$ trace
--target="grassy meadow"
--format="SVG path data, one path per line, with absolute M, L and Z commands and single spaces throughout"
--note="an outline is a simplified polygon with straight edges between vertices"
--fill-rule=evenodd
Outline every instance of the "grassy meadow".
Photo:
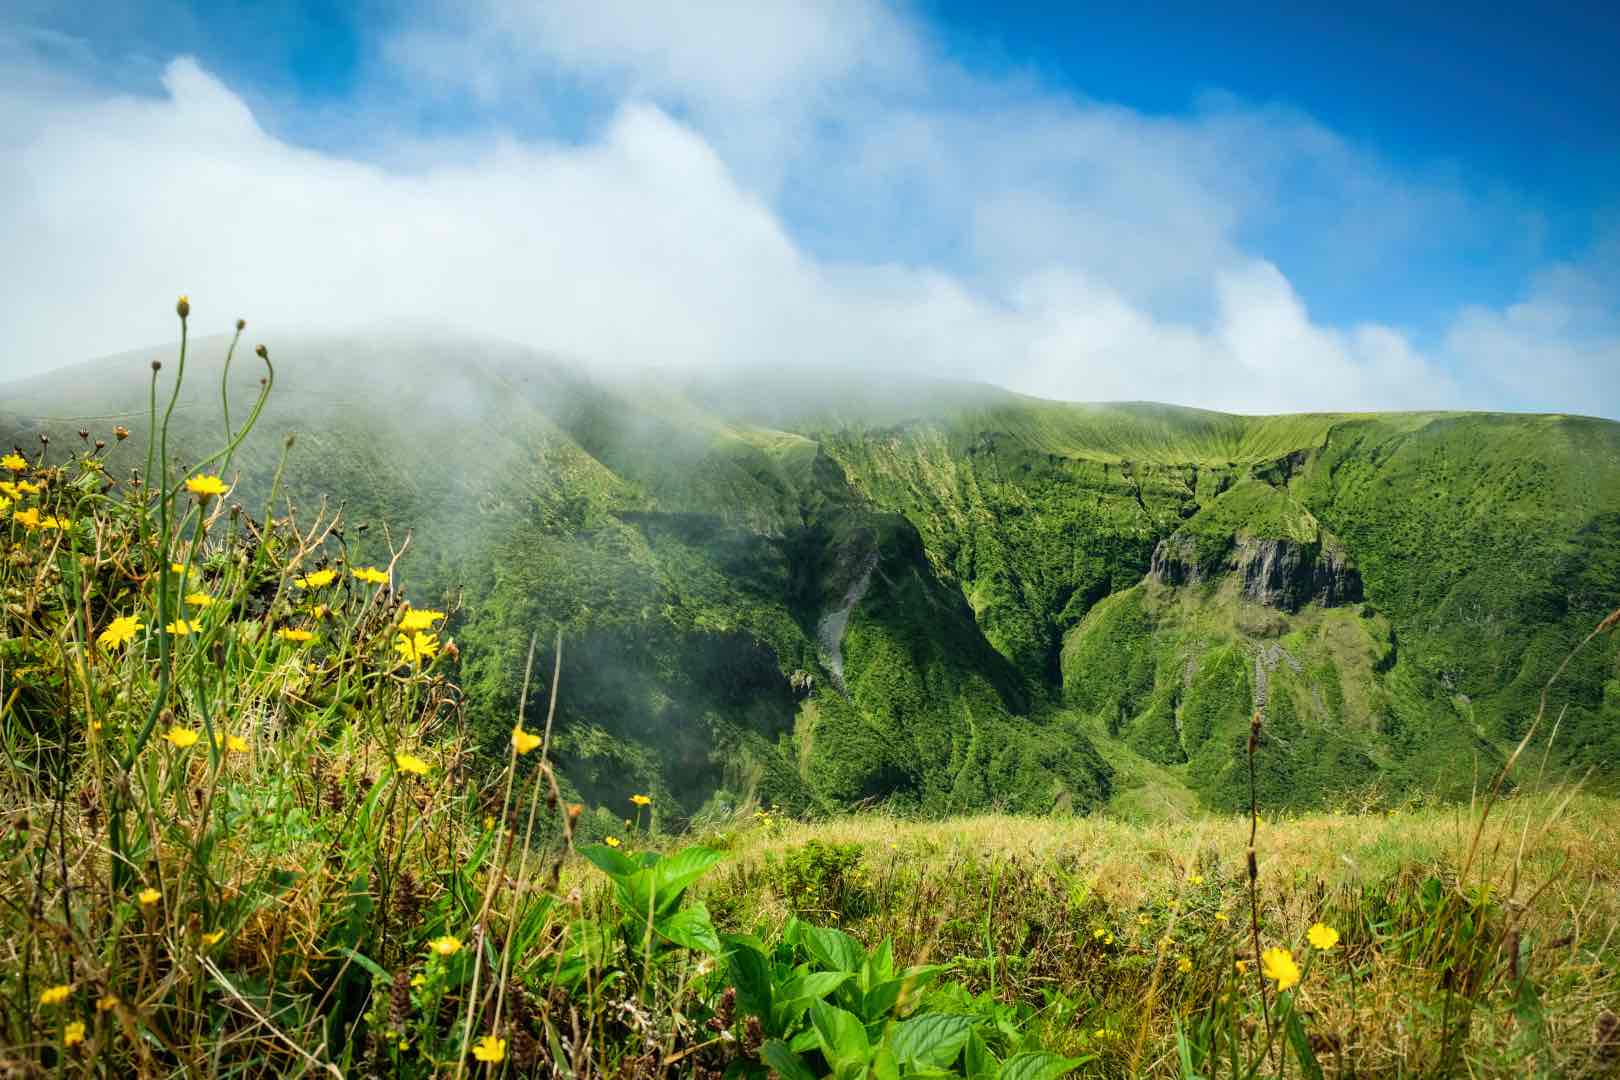
M 278 478 L 263 506 L 236 501 L 231 461 L 274 389 L 272 358 L 261 348 L 262 393 L 245 416 L 220 409 L 218 448 L 180 472 L 169 461 L 165 423 L 173 402 L 151 389 L 152 436 L 139 475 L 112 475 L 102 459 L 125 432 L 85 430 L 76 446 L 42 445 L 0 460 L 0 1076 L 459 1076 L 892 1078 L 1605 1076 L 1620 1071 L 1620 805 L 1540 775 L 1538 752 L 1514 757 L 1504 777 L 1480 776 L 1474 800 L 1355 812 L 1205 814 L 1139 785 L 1121 817 L 985 815 L 939 819 L 871 813 L 799 819 L 749 799 L 672 836 L 656 798 L 622 790 L 622 827 L 589 829 L 551 766 L 555 713 L 519 710 L 494 742 L 466 717 L 452 610 L 411 592 L 408 541 L 376 564 L 351 558 L 344 520 L 323 506 L 289 505 Z M 526 641 L 526 677 L 551 708 L 570 692 L 566 638 L 546 670 Z

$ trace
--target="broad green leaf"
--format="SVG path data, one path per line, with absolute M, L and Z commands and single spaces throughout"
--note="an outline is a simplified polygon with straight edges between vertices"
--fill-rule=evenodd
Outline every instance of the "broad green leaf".
M 819 1080 L 802 1060 L 781 1040 L 773 1039 L 765 1042 L 761 1049 L 761 1058 L 785 1080 Z
M 871 1071 L 876 1080 L 900 1080 L 899 1063 L 895 1054 L 890 1047 L 884 1045 L 879 1047 L 873 1057 L 871 1064 Z
M 852 937 L 835 929 L 805 925 L 801 931 L 803 943 L 808 951 L 827 969 L 854 973 L 860 971 L 865 960 L 865 952 Z
M 639 868 L 623 853 L 611 847 L 600 844 L 591 844 L 579 849 L 579 853 L 589 861 L 611 877 L 618 881 L 624 881 L 638 873 Z
M 852 977 L 849 972 L 811 972 L 791 979 L 781 985 L 782 996 L 791 998 L 808 997 L 818 999 L 823 998 Z
M 976 1031 L 971 1030 L 965 1044 L 963 1063 L 967 1075 L 971 1077 L 982 1076 L 995 1076 L 999 1069 L 999 1062 Z
M 864 1068 L 871 1056 L 871 1046 L 865 1027 L 855 1015 L 837 1007 L 819 1001 L 812 1004 L 810 1011 L 813 1025 L 818 1037 L 823 1054 L 837 1072 L 847 1065 L 857 1065 Z
M 762 953 L 745 944 L 736 944 L 734 939 L 728 936 L 726 940 L 728 945 L 736 945 L 726 957 L 732 985 L 736 988 L 738 1003 L 744 1013 L 757 1016 L 767 1023 L 771 1021 L 773 983 L 767 961 Z
M 893 979 L 873 987 L 862 999 L 862 1012 L 867 1022 L 873 1022 L 889 1015 L 894 1009 L 907 983 L 904 979 Z
M 1024 1052 L 1012 1056 L 1003 1063 L 997 1075 L 998 1080 L 1057 1080 L 1082 1064 L 1090 1058 L 1066 1058 L 1046 1052 Z
M 967 1017 L 936 1013 L 929 1013 L 893 1024 L 889 1029 L 886 1040 L 900 1064 L 943 1068 L 953 1063 L 967 1042 L 973 1028 L 973 1021 Z
M 680 910 L 655 924 L 655 930 L 664 937 L 678 945 L 694 950 L 716 955 L 720 954 L 721 946 L 706 906 L 699 903 Z
M 660 909 L 674 908 L 684 890 L 725 857 L 723 853 L 701 846 L 691 846 L 663 859 L 650 868 L 652 882 L 657 891 L 657 902 Z

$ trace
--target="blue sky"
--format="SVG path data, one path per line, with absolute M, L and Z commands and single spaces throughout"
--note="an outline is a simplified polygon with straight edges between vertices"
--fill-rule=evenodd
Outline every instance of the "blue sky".
M 187 290 L 287 327 L 410 317 L 451 321 L 611 366 L 859 361 L 974 377 L 1057 398 L 1150 398 L 1245 411 L 1393 407 L 1527 408 L 1620 415 L 1620 71 L 1620 17 L 1595 5 L 1358 5 L 1353 17 L 1301 5 L 1065 5 L 857 0 L 655 7 L 613 2 L 355 4 L 94 4 L 72 11 L 27 0 L 0 27 L 0 133 L 21 149 L 0 225 L 37 251 L 35 283 L 0 302 L 0 375 L 20 374 L 162 338 L 143 294 Z M 70 279 L 104 314 L 88 324 L 53 308 Z M 257 241 L 253 265 L 203 239 L 235 233 Z

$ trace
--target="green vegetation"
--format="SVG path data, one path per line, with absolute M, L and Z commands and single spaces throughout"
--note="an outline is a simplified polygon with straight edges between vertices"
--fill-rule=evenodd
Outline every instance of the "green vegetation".
M 1038 680 L 982 630 L 990 610 L 1039 598 L 1063 568 L 1055 562 L 972 608 L 973 584 L 927 546 L 952 531 L 879 506 L 826 450 L 795 436 L 698 428 L 705 450 L 658 427 L 669 453 L 627 465 L 597 396 L 570 441 L 544 434 L 562 467 L 521 490 L 481 489 L 506 534 L 457 537 L 453 519 L 429 528 L 429 575 L 481 567 L 440 611 L 405 601 L 406 534 L 293 503 L 288 443 L 260 491 L 228 483 L 271 399 L 271 367 L 240 425 L 168 431 L 184 392 L 185 349 L 167 395 L 154 377 L 141 478 L 118 476 L 103 440 L 2 458 L 0 593 L 0 929 L 0 1067 L 22 1076 L 544 1075 L 821 1080 L 1099 1076 L 1598 1076 L 1620 1065 L 1617 898 L 1598 884 L 1620 874 L 1614 802 L 1561 785 L 1542 731 L 1577 718 L 1577 756 L 1601 752 L 1602 711 L 1620 705 L 1612 671 L 1614 614 L 1555 657 L 1545 623 L 1521 630 L 1512 687 L 1543 660 L 1558 670 L 1518 744 L 1476 808 L 1376 808 L 1464 744 L 1495 772 L 1500 735 L 1461 692 L 1440 708 L 1404 646 L 1400 606 L 1264 608 L 1232 578 L 1179 587 L 1138 579 L 1029 624 L 1035 641 L 1061 631 L 1049 680 Z M 1194 517 L 1203 480 L 1171 495 L 1172 468 L 1156 465 L 1101 478 L 1138 541 Z M 1208 806 L 1263 813 L 1130 824 L 1082 813 L 1107 803 L 1171 817 L 1194 810 L 1193 793 Z M 976 544 L 1010 558 L 1045 534 L 990 522 Z M 1326 521 L 1306 458 L 1279 480 Z M 1537 782 L 1516 793 L 1503 779 L 1531 745 Z M 1573 579 L 1606 588 L 1613 566 L 1598 555 Z M 866 798 L 891 812 L 841 817 L 828 809 Z M 1050 410 L 1035 410 L 1042 434 L 1075 434 Z M 1231 438 L 1230 423 L 1196 413 L 1208 440 Z M 1325 802 L 1365 812 L 1293 815 Z M 1570 600 L 1560 634 L 1589 609 Z M 1019 813 L 946 817 L 982 805 Z M 829 641 L 829 609 L 848 621 Z
M 382 561 L 405 539 L 419 595 L 451 612 L 446 629 L 467 650 L 460 676 L 473 743 L 492 769 L 523 688 L 527 640 L 537 634 L 543 673 L 558 629 L 571 644 L 554 745 L 565 795 L 592 805 L 592 830 L 617 820 L 610 793 L 621 784 L 656 793 L 665 827 L 766 803 L 814 814 L 875 802 L 932 816 L 994 807 L 1031 812 L 1092 808 L 1141 796 L 1116 763 L 1151 764 L 1153 789 L 1230 809 L 1245 717 L 1259 701 L 1258 660 L 1276 694 L 1280 787 L 1299 805 L 1328 805 L 1352 788 L 1383 806 L 1436 787 L 1458 796 L 1516 740 L 1552 667 L 1620 592 L 1620 424 L 1572 417 L 1439 414 L 1244 417 L 1147 404 L 1079 405 L 1044 402 L 979 386 L 867 375 L 606 383 L 517 347 L 473 338 L 294 339 L 259 429 L 232 458 L 233 481 L 260 506 L 282 456 L 279 434 L 296 427 L 278 508 L 343 510 L 343 541 L 359 560 Z M 143 468 L 146 355 L 99 362 L 90 378 L 42 379 L 9 388 L 0 411 L 0 445 L 71 441 L 80 415 L 125 422 L 135 434 L 103 455 L 112 476 Z M 1563 717 L 1550 770 L 1620 781 L 1620 652 L 1611 641 L 1585 653 L 1555 691 Z M 219 341 L 180 394 L 170 431 L 174 458 L 194 462 L 218 439 Z M 238 413 L 257 391 L 257 372 L 239 362 L 227 381 Z M 1158 549 L 1169 565 L 1199 569 L 1167 591 L 1148 576 Z M 1321 608 L 1311 573 L 1355 582 Z M 542 676 L 530 683 L 531 709 L 550 693 Z M 1268 594 L 1264 573 L 1298 577 Z

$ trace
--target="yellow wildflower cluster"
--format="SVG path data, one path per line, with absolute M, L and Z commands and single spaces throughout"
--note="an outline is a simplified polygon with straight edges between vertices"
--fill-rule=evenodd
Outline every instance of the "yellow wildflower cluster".
M 394 649 L 405 662 L 417 665 L 432 660 L 437 654 L 441 645 L 435 633 L 398 633 Z

